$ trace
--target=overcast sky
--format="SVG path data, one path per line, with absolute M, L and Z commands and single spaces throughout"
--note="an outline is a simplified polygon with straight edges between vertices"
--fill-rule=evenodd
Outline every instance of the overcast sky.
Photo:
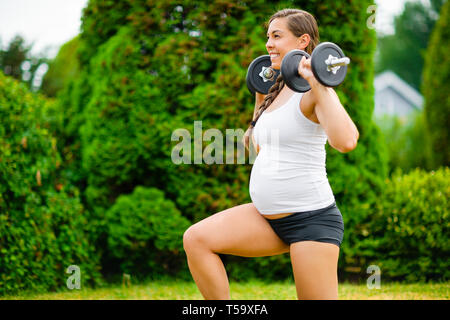
M 0 0 L 0 44 L 5 47 L 16 34 L 21 34 L 29 45 L 34 42 L 32 53 L 35 54 L 42 52 L 47 48 L 47 57 L 55 57 L 60 46 L 78 34 L 80 26 L 80 19 L 82 10 L 87 4 L 88 0 Z M 375 29 L 380 32 L 387 33 L 393 33 L 392 22 L 394 16 L 401 12 L 405 2 L 413 0 L 374 0 L 377 5 Z

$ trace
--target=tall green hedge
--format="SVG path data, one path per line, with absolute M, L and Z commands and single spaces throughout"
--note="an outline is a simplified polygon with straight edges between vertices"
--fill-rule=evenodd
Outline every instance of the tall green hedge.
M 73 181 L 82 191 L 84 203 L 92 214 L 92 234 L 101 251 L 105 248 L 108 229 L 104 219 L 106 213 L 120 195 L 131 194 L 136 186 L 155 187 L 164 192 L 185 217 L 194 222 L 222 210 L 250 201 L 248 186 L 251 166 L 248 153 L 245 164 L 175 164 L 171 161 L 171 152 L 176 143 L 170 138 L 176 129 L 185 128 L 194 139 L 194 121 L 202 121 L 203 132 L 210 128 L 218 128 L 225 138 L 226 129 L 246 130 L 253 114 L 254 102 L 245 85 L 245 76 L 249 63 L 259 55 L 266 54 L 264 24 L 276 10 L 289 7 L 305 9 L 315 15 L 318 21 L 322 41 L 331 41 L 339 44 L 352 61 L 346 80 L 337 90 L 343 104 L 358 127 L 360 134 L 359 147 L 347 154 L 342 154 L 327 146 L 327 167 L 329 179 L 344 217 L 348 232 L 344 238 L 342 264 L 346 264 L 345 251 L 352 242 L 351 226 L 365 213 L 357 208 L 362 203 L 373 203 L 381 191 L 387 172 L 386 155 L 378 129 L 371 120 L 373 108 L 373 56 L 375 45 L 375 32 L 367 27 L 369 1 L 348 2 L 298 1 L 174 1 L 146 1 L 142 0 L 109 2 L 90 0 L 83 14 L 78 54 L 81 67 L 80 77 L 69 83 L 60 97 L 60 106 L 64 111 L 64 159 L 72 161 L 71 169 Z M 245 260 L 245 264 L 236 262 L 237 257 L 225 257 L 232 278 L 240 274 L 264 276 L 269 272 L 265 264 L 273 261 L 281 267 L 275 277 L 284 277 L 290 273 L 289 260 L 284 257 Z M 210 142 L 202 141 L 201 146 L 206 147 Z
M 0 73 L 0 295 L 26 289 L 43 290 L 64 289 L 69 275 L 66 270 L 71 264 L 80 266 L 82 285 L 93 285 L 101 283 L 100 264 L 98 255 L 86 236 L 87 214 L 80 200 L 80 192 L 62 174 L 62 159 L 57 148 L 57 137 L 51 134 L 49 128 L 57 124 L 59 119 L 55 115 L 55 104 L 41 96 L 30 93 L 24 85 Z
M 450 165 L 450 147 L 449 143 L 450 135 L 450 100 L 449 96 L 450 88 L 450 57 L 447 55 L 450 48 L 450 4 L 448 1 L 442 6 L 440 17 L 434 28 L 425 57 L 424 78 L 422 89 L 425 100 L 425 106 L 424 110 L 426 117 L 432 142 L 433 156 L 433 164 L 435 168 Z

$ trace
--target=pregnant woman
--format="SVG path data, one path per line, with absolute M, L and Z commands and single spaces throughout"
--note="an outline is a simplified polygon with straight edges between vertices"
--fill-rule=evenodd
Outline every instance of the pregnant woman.
M 243 139 L 247 148 L 251 138 L 258 154 L 252 168 L 250 179 L 250 195 L 253 202 L 236 206 L 214 214 L 187 229 L 183 239 L 188 265 L 194 280 L 205 299 L 230 299 L 229 284 L 225 268 L 218 254 L 226 254 L 247 257 L 271 256 L 289 252 L 291 261 L 298 299 L 338 299 L 337 267 L 340 247 L 344 232 L 344 223 L 327 178 L 325 163 L 325 145 L 327 140 L 332 147 L 341 152 L 349 152 L 356 147 L 359 134 L 355 125 L 345 110 L 333 89 L 322 85 L 316 80 L 311 70 L 310 60 L 303 57 L 298 68 L 299 74 L 310 83 L 311 89 L 304 93 L 294 92 L 285 85 L 281 73 L 266 96 L 257 93 L 253 120 Z M 285 9 L 276 13 L 269 19 L 266 46 L 274 69 L 280 69 L 283 58 L 290 50 L 299 49 L 311 54 L 319 40 L 317 23 L 312 15 L 302 10 L 294 9 Z

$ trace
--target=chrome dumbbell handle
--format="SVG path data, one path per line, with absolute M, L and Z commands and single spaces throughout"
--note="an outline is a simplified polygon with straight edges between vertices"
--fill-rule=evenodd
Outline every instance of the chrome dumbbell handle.
M 330 55 L 329 56 L 327 60 L 325 60 L 325 64 L 327 65 L 327 69 L 329 72 L 333 72 L 333 74 L 337 74 L 336 73 L 340 68 L 340 66 L 344 66 L 349 64 L 350 63 L 350 59 L 348 57 L 338 58 L 334 56 Z
M 276 80 L 275 79 L 276 72 L 270 67 L 264 67 L 263 65 L 262 70 L 259 74 L 259 75 L 263 80 L 265 82 L 272 81 Z

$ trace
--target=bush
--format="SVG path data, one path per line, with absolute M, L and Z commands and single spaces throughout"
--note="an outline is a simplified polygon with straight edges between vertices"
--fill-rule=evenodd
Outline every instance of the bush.
M 82 273 L 82 284 L 98 284 L 102 281 L 99 269 L 99 258 L 91 245 L 86 239 L 87 214 L 80 202 L 79 191 L 63 178 L 61 172 L 61 157 L 56 147 L 57 139 L 49 133 L 48 127 L 52 121 L 58 121 L 48 115 L 55 106 L 41 96 L 30 93 L 25 86 L 0 73 L 0 251 L 0 295 L 13 293 L 23 289 L 50 290 L 65 287 L 67 278 L 66 269 L 73 264 L 78 265 Z
M 106 222 L 108 229 L 108 249 L 116 263 L 120 264 L 120 271 L 124 272 L 144 275 L 149 274 L 153 277 L 168 274 L 174 275 L 182 271 L 187 271 L 182 240 L 184 231 L 189 227 L 190 222 L 180 214 L 172 202 L 164 198 L 163 192 L 155 188 L 145 188 L 138 186 L 131 195 L 121 195 L 106 214 Z
M 359 208 L 366 211 L 366 219 L 351 227 L 357 240 L 349 245 L 347 252 L 348 265 L 352 265 L 365 271 L 368 266 L 372 264 L 379 266 L 384 279 L 413 282 L 418 281 L 439 280 L 446 281 L 450 280 L 450 240 L 449 205 L 448 200 L 450 196 L 450 169 L 446 167 L 435 171 L 427 172 L 417 169 L 403 176 L 400 171 L 387 181 L 383 195 L 374 206 Z

